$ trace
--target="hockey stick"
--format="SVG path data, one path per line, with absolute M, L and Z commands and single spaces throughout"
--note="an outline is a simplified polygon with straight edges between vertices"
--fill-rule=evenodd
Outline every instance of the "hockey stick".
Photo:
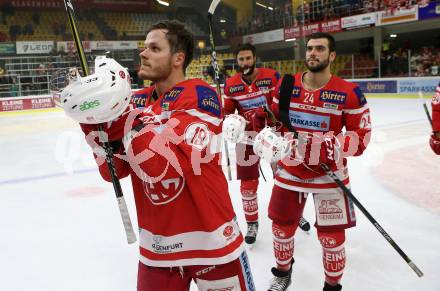
M 216 85 L 217 93 L 222 101 L 223 100 L 222 95 L 220 84 L 219 75 L 219 67 L 217 61 L 216 52 L 212 27 L 212 19 L 214 12 L 221 0 L 213 0 L 209 8 L 208 13 L 208 22 L 210 34 L 209 36 L 212 53 L 211 56 L 212 61 L 211 61 L 214 72 L 214 77 Z M 225 140 L 224 143 L 226 160 L 227 174 L 229 182 L 232 180 L 231 169 L 231 165 L 229 155 L 229 151 L 228 144 Z M 222 104 L 223 106 L 223 101 Z
M 420 91 L 419 90 L 418 94 L 420 98 L 426 115 L 428 120 L 430 123 L 430 124 L 432 128 L 432 119 L 430 114 L 428 108 L 424 99 L 423 93 Z
M 131 221 L 128 210 L 119 180 L 116 175 L 115 167 L 113 161 L 113 152 L 111 147 L 108 142 L 103 142 L 103 147 L 106 153 L 106 162 L 110 173 L 120 212 L 126 234 L 127 240 L 129 244 L 136 242 L 136 238 Z M 83 71 L 84 76 L 88 76 L 89 72 L 88 66 L 84 51 L 79 35 L 76 23 L 75 17 L 74 10 L 71 0 L 64 0 L 65 5 L 69 21 L 70 26 L 74 40 L 77 52 L 79 56 L 81 67 Z M 100 134 L 100 139 L 104 140 L 102 136 L 103 128 L 102 124 L 98 124 L 98 131 Z
M 376 228 L 379 232 L 407 263 L 419 277 L 423 277 L 423 272 L 418 268 L 391 237 L 373 217 L 353 194 L 330 168 L 328 165 L 322 163 L 320 166 L 325 172 L 339 187 L 344 193 L 348 197 Z M 293 76 L 286 74 L 283 79 L 280 90 L 279 110 L 280 114 L 280 120 L 296 137 L 299 134 L 291 124 L 289 116 L 290 102 L 290 98 L 293 87 L 294 80 Z

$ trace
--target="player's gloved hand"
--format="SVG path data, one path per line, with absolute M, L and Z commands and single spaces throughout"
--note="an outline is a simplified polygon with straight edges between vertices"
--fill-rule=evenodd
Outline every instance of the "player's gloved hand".
M 245 117 L 252 125 L 252 129 L 257 132 L 259 132 L 267 126 L 272 127 L 274 127 L 276 131 L 277 130 L 281 127 L 281 123 L 277 121 L 274 122 L 270 117 L 269 114 L 264 107 L 261 107 L 254 109 L 245 113 Z
M 243 116 L 236 114 L 229 114 L 224 118 L 222 129 L 225 140 L 231 143 L 237 143 L 243 140 L 245 134 L 245 130 L 247 122 L 245 118 Z
M 256 154 L 261 158 L 270 163 L 274 163 L 279 161 L 283 159 L 291 153 L 291 148 L 292 142 L 288 139 L 282 136 L 278 136 L 271 127 L 266 127 L 257 134 L 254 140 L 253 149 Z
M 252 122 L 252 126 L 254 131 L 259 132 L 263 129 L 265 128 L 268 117 L 268 113 L 264 111 L 265 110 L 261 107 L 256 109 L 253 115 Z M 271 126 L 269 123 L 267 125 Z
M 309 133 L 305 135 L 300 134 L 297 144 L 297 148 L 295 154 L 297 154 L 296 159 L 302 158 L 305 163 L 310 166 L 318 165 L 322 164 L 333 165 L 339 162 L 340 157 L 341 145 L 339 141 L 333 134 L 313 133 Z
M 435 154 L 440 155 L 440 137 L 435 133 L 433 133 L 430 138 L 430 144 L 431 148 Z

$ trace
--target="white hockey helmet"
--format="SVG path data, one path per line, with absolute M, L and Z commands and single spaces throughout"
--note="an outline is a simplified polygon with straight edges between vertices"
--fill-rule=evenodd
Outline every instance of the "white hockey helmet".
M 62 90 L 59 101 L 61 106 L 69 117 L 80 123 L 91 124 L 96 124 L 108 122 L 117 118 L 122 114 L 129 104 L 131 95 L 131 82 L 129 72 L 113 59 L 100 56 L 95 59 L 95 70 L 94 74 L 84 77 L 71 78 L 69 85 Z

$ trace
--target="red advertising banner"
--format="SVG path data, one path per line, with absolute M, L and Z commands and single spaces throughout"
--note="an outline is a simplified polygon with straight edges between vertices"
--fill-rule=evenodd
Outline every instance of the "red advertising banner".
M 292 39 L 295 38 L 299 38 L 303 36 L 307 36 L 313 33 L 320 32 L 333 33 L 342 31 L 341 21 L 342 20 L 339 19 L 335 20 L 327 21 L 323 22 L 319 22 L 306 25 L 304 27 L 300 26 L 296 26 L 284 28 L 284 40 Z
M 304 25 L 302 30 L 303 32 L 303 36 L 307 36 L 313 33 L 320 32 L 320 23 L 311 23 L 313 24 Z
M 42 97 L 34 97 L 16 98 L 0 99 L 0 112 L 25 110 L 51 108 L 56 107 L 52 97 L 40 96 Z
M 326 33 L 340 32 L 342 29 L 341 24 L 341 20 L 339 19 L 335 20 L 334 20 L 323 22 L 320 23 L 320 31 Z

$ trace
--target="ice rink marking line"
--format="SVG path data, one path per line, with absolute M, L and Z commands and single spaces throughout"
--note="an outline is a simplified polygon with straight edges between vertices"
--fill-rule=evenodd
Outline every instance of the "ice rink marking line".
M 58 172 L 60 173 L 45 174 L 47 175 L 38 176 L 34 176 L 18 178 L 6 180 L 0 180 L 0 185 L 17 184 L 29 182 L 33 181 L 37 181 L 47 179 L 59 177 L 67 176 L 71 175 L 64 172 Z M 73 174 L 82 174 L 97 171 L 97 168 L 87 168 L 89 169 L 84 169 L 76 171 L 73 171 L 72 175 Z

